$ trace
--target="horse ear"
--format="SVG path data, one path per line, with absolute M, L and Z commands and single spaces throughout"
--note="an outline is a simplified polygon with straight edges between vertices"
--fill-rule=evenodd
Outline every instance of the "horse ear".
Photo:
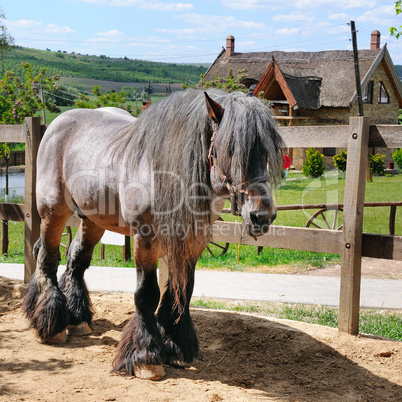
M 218 124 L 220 123 L 223 117 L 224 112 L 224 108 L 218 103 L 211 99 L 207 93 L 208 92 L 204 92 L 206 100 L 206 103 L 208 111 L 209 116 L 212 120 Z

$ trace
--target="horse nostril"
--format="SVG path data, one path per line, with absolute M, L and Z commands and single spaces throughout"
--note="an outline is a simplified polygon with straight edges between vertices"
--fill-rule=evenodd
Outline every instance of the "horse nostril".
M 253 225 L 261 225 L 259 226 L 265 225 L 269 225 L 275 220 L 276 216 L 276 211 L 272 214 L 270 214 L 266 211 L 252 211 L 254 212 L 250 212 L 250 218 Z
M 253 224 L 256 225 L 260 225 L 265 223 L 268 219 L 268 215 L 266 212 L 254 211 L 252 212 L 250 212 L 250 218 Z

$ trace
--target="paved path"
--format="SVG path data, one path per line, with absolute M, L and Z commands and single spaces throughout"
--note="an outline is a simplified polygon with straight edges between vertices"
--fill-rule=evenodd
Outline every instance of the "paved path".
M 204 271 L 196 271 L 194 296 L 202 297 L 212 297 L 239 300 L 246 300 L 314 304 L 333 306 L 339 306 L 340 279 L 336 277 L 330 277 L 306 275 L 289 275 L 234 272 Z M 402 309 L 402 280 L 372 279 L 362 279 L 361 286 L 361 307 L 386 308 Z M 85 276 L 89 290 L 133 292 L 136 285 L 135 269 L 125 268 L 91 267 Z M 24 269 L 22 264 L 0 264 L 0 276 L 22 280 Z M 60 267 L 59 276 L 63 271 L 65 267 Z

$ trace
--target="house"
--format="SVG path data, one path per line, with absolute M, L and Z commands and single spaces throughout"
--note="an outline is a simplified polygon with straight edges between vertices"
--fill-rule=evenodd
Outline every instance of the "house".
M 353 51 L 345 50 L 310 52 L 284 52 L 280 51 L 239 53 L 235 53 L 235 39 L 231 35 L 226 38 L 226 48 L 221 52 L 205 74 L 204 81 L 211 81 L 217 76 L 225 78 L 229 69 L 235 73 L 246 68 L 246 76 L 242 82 L 253 91 L 255 95 L 264 97 L 271 102 L 275 118 L 280 125 L 311 125 L 348 124 L 350 116 L 359 116 Z M 370 49 L 358 50 L 364 116 L 370 116 L 373 123 L 382 124 L 398 124 L 399 109 L 402 108 L 402 86 L 396 70 L 386 46 L 380 47 L 380 32 L 372 31 Z M 304 163 L 304 150 L 290 150 L 293 167 L 300 168 Z M 332 165 L 332 156 L 337 152 L 334 148 L 320 149 L 326 157 L 325 161 L 327 165 Z M 390 150 L 371 150 L 375 152 L 387 153 L 387 159 L 390 160 Z

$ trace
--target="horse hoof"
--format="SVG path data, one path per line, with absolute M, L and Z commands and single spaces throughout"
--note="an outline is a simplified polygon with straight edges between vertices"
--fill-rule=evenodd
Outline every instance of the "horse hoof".
M 66 329 L 61 332 L 57 334 L 53 337 L 45 341 L 46 343 L 59 344 L 63 344 L 67 342 L 67 339 L 68 337 Z
M 71 325 L 67 327 L 68 335 L 71 336 L 82 336 L 87 335 L 92 333 L 92 331 L 88 323 L 84 321 L 77 325 Z
M 162 379 L 165 375 L 165 371 L 161 365 L 146 365 L 135 369 L 135 376 L 138 378 L 148 380 L 157 381 Z

